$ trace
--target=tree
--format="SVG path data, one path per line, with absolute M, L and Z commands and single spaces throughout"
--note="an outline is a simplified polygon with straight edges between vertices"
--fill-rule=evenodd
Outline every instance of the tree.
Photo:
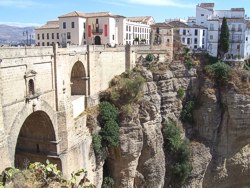
M 218 49 L 220 57 L 224 57 L 225 53 L 227 53 L 229 49 L 229 31 L 226 18 L 224 16 L 223 19 L 221 29 L 219 44 L 219 51 Z

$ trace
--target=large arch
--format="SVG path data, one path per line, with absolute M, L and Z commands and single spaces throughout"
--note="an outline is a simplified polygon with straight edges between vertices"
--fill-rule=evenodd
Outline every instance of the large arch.
M 28 163 L 33 162 L 44 162 L 48 159 L 52 162 L 58 165 L 58 169 L 62 169 L 62 165 L 57 153 L 56 137 L 53 125 L 51 120 L 49 116 L 43 111 L 35 111 L 28 116 L 23 123 L 19 133 L 16 145 L 15 152 L 15 166 L 19 168 L 23 168 L 27 166 Z
M 86 85 L 87 87 L 86 81 L 87 81 L 86 77 L 86 73 L 83 63 L 79 61 L 77 61 L 73 66 L 71 73 L 71 95 L 85 95 L 87 94 L 86 89 L 87 91 Z

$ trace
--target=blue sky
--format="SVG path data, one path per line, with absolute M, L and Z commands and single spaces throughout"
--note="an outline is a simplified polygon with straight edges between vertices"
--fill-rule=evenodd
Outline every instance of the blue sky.
M 0 23 L 10 23 L 18 25 L 41 25 L 45 23 L 49 20 L 54 20 L 60 15 L 74 11 L 87 12 L 91 12 L 110 11 L 110 12 L 126 16 L 139 16 L 152 15 L 157 22 L 161 22 L 165 20 L 165 18 L 186 18 L 189 16 L 195 16 L 195 5 L 202 2 L 214 2 L 217 9 L 223 10 L 228 9 L 232 7 L 244 7 L 246 10 L 246 14 L 250 17 L 250 0 L 216 0 L 212 1 L 184 0 L 0 0 Z

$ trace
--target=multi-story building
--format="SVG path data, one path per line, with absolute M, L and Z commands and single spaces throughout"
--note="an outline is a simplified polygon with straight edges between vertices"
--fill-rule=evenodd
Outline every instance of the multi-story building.
M 207 47 L 209 54 L 213 56 L 217 56 L 218 52 L 218 45 L 220 30 L 222 23 L 223 17 L 226 17 L 230 33 L 229 42 L 230 42 L 229 49 L 228 53 L 226 55 L 230 57 L 248 58 L 250 54 L 249 39 L 250 35 L 249 34 L 249 20 L 246 19 L 245 14 L 245 8 L 232 8 L 229 10 L 214 10 L 214 3 L 201 3 L 196 6 L 196 19 L 189 20 L 188 22 L 194 22 L 199 25 L 201 25 L 208 28 L 208 34 Z
M 149 44 L 150 28 L 150 24 L 154 22 L 152 17 L 140 17 L 126 18 L 120 15 L 115 15 L 109 12 L 87 13 L 81 13 L 76 11 L 60 16 L 59 16 L 57 21 L 50 21 L 43 26 L 35 30 L 36 34 L 36 45 L 48 46 L 54 43 L 64 46 L 68 43 L 68 44 L 77 45 L 94 44 L 98 45 L 103 44 L 108 44 L 112 46 L 119 44 L 134 44 L 135 37 L 139 39 L 139 41 L 143 41 L 145 44 Z
M 179 21 L 172 21 L 167 23 L 172 26 L 174 31 L 174 39 L 175 43 L 181 43 L 181 44 L 186 46 L 191 49 L 195 50 L 199 49 L 206 50 L 207 36 L 207 28 L 203 26 L 201 26 L 191 23 L 189 25 L 183 22 Z

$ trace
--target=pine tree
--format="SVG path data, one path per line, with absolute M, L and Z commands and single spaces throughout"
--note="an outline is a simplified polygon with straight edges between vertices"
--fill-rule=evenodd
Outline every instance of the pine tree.
M 219 55 L 222 57 L 224 57 L 224 54 L 228 52 L 229 48 L 229 31 L 226 18 L 224 16 L 222 23 L 220 36 L 219 45 Z

